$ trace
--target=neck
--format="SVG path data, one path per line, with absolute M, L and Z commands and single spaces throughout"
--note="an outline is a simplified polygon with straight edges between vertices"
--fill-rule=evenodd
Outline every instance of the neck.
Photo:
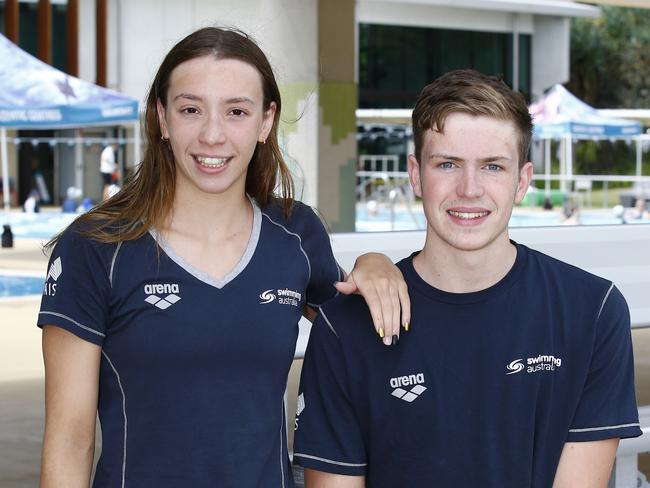
M 515 247 L 509 240 L 507 231 L 486 247 L 479 250 L 460 250 L 431 236 L 429 230 L 423 250 L 414 258 L 413 262 L 416 272 L 429 284 L 441 290 L 454 293 L 466 293 L 479 291 L 488 288 L 501 280 L 510 270 L 514 264 L 517 252 Z
M 171 213 L 166 220 L 164 232 L 177 232 L 203 240 L 217 241 L 241 230 L 242 225 L 249 227 L 253 213 L 251 204 L 244 191 L 238 192 L 229 191 L 221 194 L 198 194 L 194 192 L 190 195 L 178 189 L 175 194 Z

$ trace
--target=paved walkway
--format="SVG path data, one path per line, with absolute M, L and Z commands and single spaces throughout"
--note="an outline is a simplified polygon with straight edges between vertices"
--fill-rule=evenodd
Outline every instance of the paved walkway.
M 41 334 L 35 323 L 40 301 L 39 297 L 0 299 L 0 488 L 32 488 L 38 486 L 41 443 L 43 428 L 43 371 L 41 349 Z M 39 241 L 18 239 L 13 249 L 0 249 L 0 273 L 4 270 L 16 270 L 45 272 L 47 261 L 41 250 Z M 639 405 L 650 405 L 650 329 L 633 331 L 637 388 L 637 398 Z M 297 361 L 293 366 L 289 384 L 289 396 L 295 398 L 299 365 Z M 650 455 L 642 455 L 640 461 L 641 470 L 650 478 Z

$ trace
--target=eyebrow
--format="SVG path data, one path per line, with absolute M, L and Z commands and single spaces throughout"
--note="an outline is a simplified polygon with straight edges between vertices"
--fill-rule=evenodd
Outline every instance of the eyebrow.
M 430 159 L 443 159 L 453 161 L 464 161 L 464 159 L 460 157 L 455 156 L 441 153 L 434 153 L 430 155 Z M 484 163 L 489 163 L 499 161 L 509 161 L 512 159 L 505 156 L 488 156 L 479 160 Z
M 254 101 L 248 97 L 243 96 L 239 97 L 234 97 L 226 99 L 224 103 L 230 104 L 245 103 L 250 104 L 254 104 Z M 203 97 L 189 93 L 180 93 L 174 97 L 174 101 L 181 99 L 185 99 L 195 101 L 203 101 Z

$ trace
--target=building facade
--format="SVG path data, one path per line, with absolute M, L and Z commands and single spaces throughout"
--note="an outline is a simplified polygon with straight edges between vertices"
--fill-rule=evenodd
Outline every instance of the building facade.
M 6 32 L 18 3 L 19 44 L 38 55 L 39 19 L 47 8 L 60 13 L 51 15 L 51 63 L 58 67 L 76 68 L 75 75 L 143 100 L 158 65 L 169 48 L 183 36 L 197 28 L 209 25 L 234 26 L 251 34 L 267 54 L 275 70 L 283 95 L 282 146 L 297 179 L 298 197 L 318 208 L 334 231 L 354 231 L 355 173 L 357 167 L 355 108 L 411 108 L 419 89 L 440 73 L 457 68 L 475 68 L 502 77 L 532 101 L 554 84 L 569 80 L 569 29 L 572 16 L 598 16 L 598 8 L 567 0 L 301 0 L 106 0 L 14 1 L 0 2 L 0 19 Z M 66 165 L 66 145 L 52 144 L 51 182 L 60 193 L 70 182 L 71 174 Z M 99 190 L 99 178 L 93 171 L 101 146 L 88 145 L 84 193 L 91 195 Z M 23 192 L 32 164 L 14 155 L 12 173 Z M 93 138 L 116 137 L 129 141 L 133 136 L 126 130 L 94 129 Z M 126 143 L 120 155 L 127 166 L 132 164 L 132 151 Z M 14 154 L 19 154 L 22 139 L 35 135 L 15 136 Z M 23 23 L 37 23 L 35 48 L 33 31 Z M 56 141 L 59 132 L 44 136 Z

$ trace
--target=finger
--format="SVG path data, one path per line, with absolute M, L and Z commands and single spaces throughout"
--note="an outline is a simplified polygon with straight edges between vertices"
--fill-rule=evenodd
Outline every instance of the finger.
M 372 294 L 377 297 L 376 300 L 378 310 L 377 314 L 381 316 L 383 329 L 383 343 L 388 346 L 393 343 L 393 336 L 396 335 L 396 328 L 394 325 L 392 307 L 393 309 L 392 298 L 393 298 L 390 289 L 390 281 L 386 278 L 380 278 L 373 282 Z M 397 291 L 395 291 L 395 296 L 397 296 Z M 363 285 L 361 288 L 363 294 Z
M 400 321 L 401 310 L 398 288 L 396 287 L 390 287 L 391 309 L 391 319 L 392 333 L 394 337 L 398 342 L 399 340 L 401 326 Z
M 379 296 L 374 289 L 370 290 L 360 291 L 368 307 L 376 332 L 385 344 L 389 345 L 391 340 L 391 335 L 387 335 L 385 331 L 385 322 L 380 299 Z
M 401 312 L 401 324 L 405 331 L 407 331 L 410 329 L 411 319 L 411 306 L 410 299 L 407 286 L 405 282 L 402 282 L 399 286 L 399 296 Z
M 338 292 L 345 295 L 349 295 L 357 292 L 358 290 L 356 283 L 347 281 L 338 281 L 334 285 Z

